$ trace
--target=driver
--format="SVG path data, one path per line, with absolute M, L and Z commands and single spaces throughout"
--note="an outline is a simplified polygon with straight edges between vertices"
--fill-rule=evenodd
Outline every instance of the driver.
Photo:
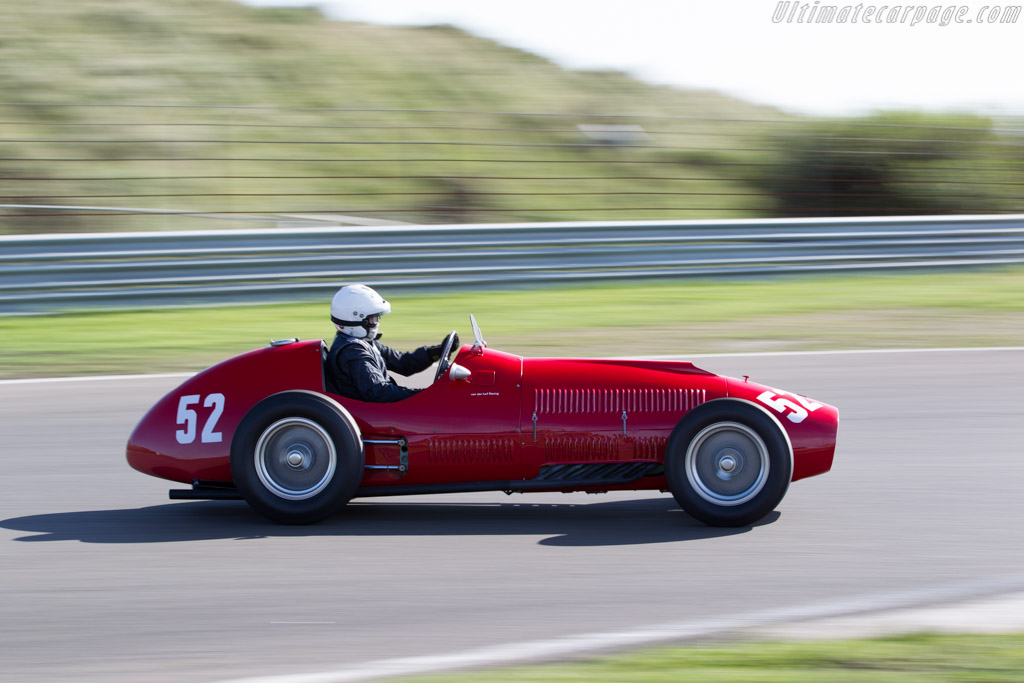
M 378 329 L 381 316 L 390 313 L 392 306 L 375 291 L 362 284 L 345 285 L 334 295 L 331 305 L 331 319 L 337 330 L 326 360 L 327 391 L 346 397 L 369 402 L 395 402 L 416 394 L 419 390 L 400 386 L 388 374 L 388 370 L 407 376 L 424 370 L 441 357 L 444 344 L 422 347 L 410 352 L 400 352 L 380 343 Z M 458 336 L 455 335 L 452 348 L 458 348 Z

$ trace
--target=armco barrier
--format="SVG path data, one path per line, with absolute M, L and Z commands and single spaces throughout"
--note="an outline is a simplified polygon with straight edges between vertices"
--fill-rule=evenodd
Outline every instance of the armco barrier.
M 145 233 L 59 234 L 0 236 L 0 314 L 18 314 L 59 309 L 270 301 L 324 296 L 342 283 L 357 281 L 392 290 L 403 288 L 439 289 L 528 285 L 532 283 L 619 279 L 733 276 L 880 269 L 943 268 L 1024 263 L 1024 215 L 889 218 L 541 223 L 461 225 L 410 225 L 291 228 Z

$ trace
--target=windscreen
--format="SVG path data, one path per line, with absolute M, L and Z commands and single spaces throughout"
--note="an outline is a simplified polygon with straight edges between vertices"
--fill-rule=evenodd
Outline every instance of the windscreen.
M 487 346 L 483 338 L 481 331 L 473 314 L 470 314 L 471 325 L 474 336 L 474 349 L 481 349 Z

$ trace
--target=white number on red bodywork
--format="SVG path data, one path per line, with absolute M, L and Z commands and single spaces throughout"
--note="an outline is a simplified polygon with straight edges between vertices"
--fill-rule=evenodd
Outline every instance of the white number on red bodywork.
M 792 423 L 799 423 L 806 419 L 810 413 L 822 407 L 822 405 L 799 395 L 772 390 L 761 393 L 757 399 L 777 412 L 786 416 Z M 784 393 L 786 398 L 779 395 Z
M 177 412 L 177 424 L 184 427 L 175 431 L 176 441 L 181 444 L 190 444 L 195 441 L 198 422 L 198 413 L 191 406 L 198 404 L 202 397 L 198 395 L 184 395 L 180 397 Z M 223 437 L 222 433 L 214 430 L 224 410 L 225 398 L 221 393 L 208 394 L 202 403 L 203 407 L 212 409 L 201 431 L 200 438 L 200 443 L 217 443 L 222 441 Z

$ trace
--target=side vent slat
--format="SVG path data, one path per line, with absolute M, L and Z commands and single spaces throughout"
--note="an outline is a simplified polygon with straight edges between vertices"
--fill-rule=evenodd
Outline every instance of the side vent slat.
M 664 471 L 663 463 L 654 462 L 630 462 L 628 463 L 598 463 L 579 465 L 551 465 L 542 467 L 538 476 L 531 481 L 549 482 L 552 486 L 563 485 L 579 485 L 596 486 L 604 484 L 627 483 L 643 477 L 662 475 Z

